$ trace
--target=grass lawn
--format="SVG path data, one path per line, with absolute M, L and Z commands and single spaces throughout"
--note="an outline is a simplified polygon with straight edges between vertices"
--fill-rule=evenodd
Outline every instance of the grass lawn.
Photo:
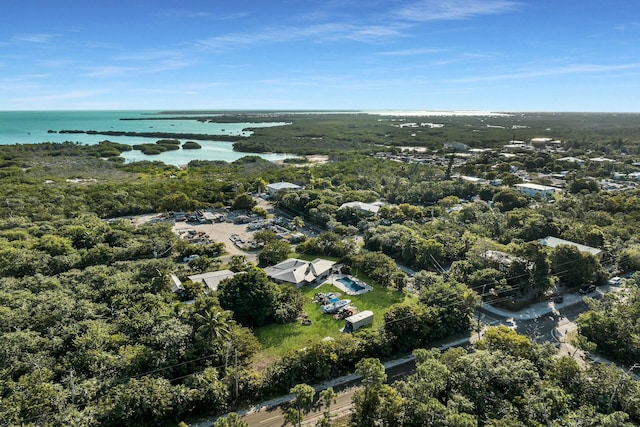
M 305 347 L 311 343 L 316 342 L 328 336 L 335 337 L 341 334 L 340 330 L 344 327 L 344 320 L 334 320 L 333 315 L 323 314 L 320 310 L 320 306 L 312 301 L 314 293 L 342 292 L 329 283 L 325 283 L 315 288 L 305 287 L 301 289 L 305 296 L 306 303 L 304 308 L 313 324 L 309 325 L 303 325 L 299 322 L 283 325 L 268 325 L 255 330 L 254 334 L 262 345 L 263 349 L 257 357 L 263 356 L 271 358 L 283 355 L 289 351 Z M 358 311 L 371 310 L 374 314 L 374 322 L 373 327 L 377 328 L 383 321 L 383 316 L 388 310 L 390 305 L 417 298 L 399 291 L 392 291 L 374 284 L 367 278 L 359 275 L 360 280 L 373 285 L 373 291 L 364 294 L 352 296 L 342 293 L 341 299 L 351 299 L 351 305 L 357 307 Z

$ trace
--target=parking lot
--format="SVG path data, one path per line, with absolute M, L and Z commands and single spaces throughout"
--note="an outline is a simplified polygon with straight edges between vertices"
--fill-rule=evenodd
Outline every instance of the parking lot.
M 173 231 L 178 234 L 183 233 L 189 230 L 194 230 L 197 232 L 204 232 L 212 241 L 224 243 L 228 255 L 245 255 L 254 262 L 257 257 L 257 251 L 246 252 L 237 247 L 231 240 L 231 236 L 235 234 L 246 241 L 249 241 L 253 239 L 252 233 L 247 230 L 247 224 L 236 224 L 225 222 L 209 224 L 205 223 L 206 224 L 183 222 L 176 222 L 173 227 Z

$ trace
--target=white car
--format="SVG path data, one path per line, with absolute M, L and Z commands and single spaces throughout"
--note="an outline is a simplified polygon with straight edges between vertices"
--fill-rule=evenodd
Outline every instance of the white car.
M 183 258 L 183 261 L 188 263 L 189 262 L 193 260 L 198 259 L 200 256 L 196 254 L 192 254 L 194 255 L 190 255 Z
M 617 276 L 616 276 L 612 278 L 607 282 L 611 285 L 612 285 L 616 286 L 621 284 L 623 280 L 621 277 Z

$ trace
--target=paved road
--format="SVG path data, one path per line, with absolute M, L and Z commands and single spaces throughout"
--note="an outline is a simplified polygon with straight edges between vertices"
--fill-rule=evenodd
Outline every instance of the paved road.
M 282 427 L 283 423 L 283 411 L 286 410 L 284 406 L 277 407 L 248 414 L 242 417 L 244 421 L 248 422 L 250 426 L 269 427 Z M 337 397 L 336 402 L 332 407 L 332 411 L 334 418 L 348 413 L 351 409 L 351 402 L 353 394 L 357 389 L 357 387 L 353 387 L 340 392 Z M 323 407 L 317 403 L 313 410 L 305 415 L 303 425 L 314 425 L 322 416 Z
M 525 313 L 513 314 L 498 310 L 490 311 L 485 310 L 481 315 L 481 323 L 485 326 L 495 326 L 502 324 L 515 328 L 517 332 L 527 335 L 534 341 L 539 343 L 546 342 L 560 343 L 560 349 L 571 353 L 579 359 L 583 358 L 581 352 L 575 352 L 575 348 L 564 342 L 567 334 L 575 330 L 574 320 L 589 307 L 577 295 L 571 298 L 565 299 L 565 303 L 550 306 L 546 303 L 537 304 L 527 309 Z M 266 404 L 259 408 L 243 412 L 242 417 L 250 426 L 269 427 L 280 427 L 284 424 L 283 413 L 286 408 L 286 404 L 287 398 L 281 398 L 278 403 Z M 357 387 L 354 383 L 357 379 L 352 375 L 349 380 L 353 386 L 339 391 L 337 403 L 332 407 L 332 412 L 339 416 L 349 413 L 351 409 L 351 399 Z M 393 382 L 415 371 L 415 362 L 410 356 L 396 362 L 387 367 L 388 382 Z M 322 407 L 318 406 L 305 416 L 305 421 L 302 425 L 313 426 L 322 415 Z M 440 348 L 445 348 L 467 344 L 469 340 L 458 340 Z M 199 427 L 213 425 L 209 422 L 195 424 Z M 477 334 L 473 334 L 470 338 L 475 341 Z M 333 385 L 334 389 L 339 390 L 338 385 Z M 319 386 L 317 390 L 327 387 Z

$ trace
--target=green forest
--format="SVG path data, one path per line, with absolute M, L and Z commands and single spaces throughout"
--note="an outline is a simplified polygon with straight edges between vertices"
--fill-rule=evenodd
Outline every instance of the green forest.
M 640 191 L 633 173 L 640 170 L 638 115 L 534 114 L 479 118 L 430 118 L 445 127 L 397 127 L 416 118 L 390 118 L 357 114 L 278 116 L 292 125 L 253 129 L 253 135 L 235 143 L 238 151 L 291 153 L 293 161 L 276 164 L 252 155 L 231 163 L 201 160 L 180 168 L 155 161 L 125 163 L 120 154 L 132 147 L 121 142 L 0 145 L 0 421 L 8 426 L 79 426 L 172 425 L 225 414 L 266 399 L 356 371 L 363 376 L 363 388 L 354 396 L 352 416 L 335 421 L 328 414 L 321 425 L 440 426 L 624 426 L 640 424 L 640 389 L 631 368 L 640 362 L 640 232 Z M 272 282 L 262 268 L 291 257 L 333 259 L 378 291 L 362 303 L 377 307 L 380 317 L 373 326 L 329 340 L 306 340 L 303 348 L 276 350 L 268 341 L 279 334 L 304 331 L 299 325 L 311 305 L 312 290 Z M 576 319 L 579 346 L 608 358 L 613 364 L 579 363 L 550 343 L 538 344 L 506 327 L 489 328 L 475 345 L 440 352 L 428 349 L 445 340 L 477 333 L 474 315 L 480 303 L 516 310 L 559 293 L 576 293 L 587 285 L 604 286 L 612 276 L 625 274 L 620 292 L 585 297 L 589 307 Z M 264 246 L 255 262 L 225 253 L 225 242 L 189 243 L 172 230 L 174 212 L 228 211 L 263 217 L 269 215 L 255 206 L 268 182 L 298 183 L 300 191 L 278 191 L 268 200 L 280 216 L 296 219 L 296 228 L 314 230 L 294 245 L 269 233 L 255 234 Z M 390 385 L 379 362 L 414 352 L 417 371 Z M 188 279 L 191 274 L 227 269 L 237 273 L 214 292 Z M 560 185 L 562 189 L 549 197 L 523 195 L 514 184 Z M 549 235 L 599 250 L 598 257 L 569 245 L 546 247 L 540 241 Z M 381 203 L 375 214 L 343 205 L 348 202 Z M 548 136 L 561 144 L 539 141 L 507 149 L 510 142 Z M 137 223 L 132 217 L 145 214 L 163 215 L 164 221 Z M 304 155 L 327 155 L 327 163 L 312 163 Z M 186 285 L 179 293 L 172 288 L 174 275 Z M 487 253 L 505 253 L 510 262 L 497 261 Z M 175 142 L 160 139 L 157 146 L 177 146 Z M 450 148 L 453 141 L 467 148 Z

